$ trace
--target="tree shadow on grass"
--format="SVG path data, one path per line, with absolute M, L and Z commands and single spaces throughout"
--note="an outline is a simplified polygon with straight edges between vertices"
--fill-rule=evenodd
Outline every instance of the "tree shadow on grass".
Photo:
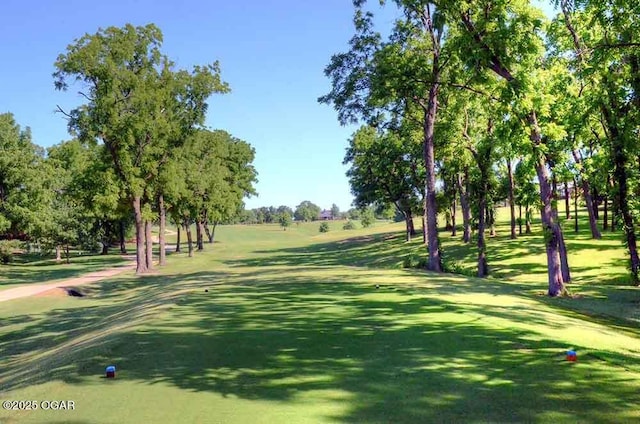
M 376 286 L 354 282 L 360 277 L 375 283 L 375 270 L 353 273 L 335 272 L 320 280 L 312 280 L 294 270 L 242 274 L 202 272 L 177 276 L 146 277 L 142 280 L 114 281 L 104 287 L 105 306 L 88 309 L 84 315 L 76 311 L 56 310 L 49 320 L 26 326 L 27 338 L 36 336 L 37 327 L 44 331 L 75 331 L 92 335 L 90 344 L 76 344 L 63 362 L 39 363 L 47 371 L 9 385 L 10 389 L 56 379 L 75 384 L 95 383 L 107 362 L 118 365 L 118 379 L 135 380 L 152 385 L 162 383 L 193 391 L 205 391 L 242 399 L 293 402 L 310 395 L 320 402 L 339 404 L 342 412 L 323 418 L 341 422 L 503 422 L 568 421 L 613 423 L 629 419 L 638 400 L 637 372 L 620 371 L 621 364 L 640 366 L 639 358 L 607 352 L 582 357 L 577 365 L 566 362 L 563 355 L 566 345 L 518 325 L 561 326 L 538 313 L 516 305 L 501 306 L 491 305 L 490 295 L 502 293 L 497 283 L 460 279 L 450 276 L 429 276 L 429 285 L 396 283 Z M 441 296 L 478 292 L 487 296 L 487 304 L 444 301 Z M 142 326 L 132 327 L 143 314 L 162 304 L 167 312 Z M 145 288 L 139 292 L 132 290 L 133 283 Z M 11 341 L 5 338 L 0 347 L 6 348 Z
M 118 266 L 123 266 L 129 263 L 127 259 L 119 255 L 113 255 L 105 256 L 95 255 L 73 258 L 70 264 L 48 261 L 17 263 L 5 265 L 0 265 L 0 288 L 9 287 L 26 284 L 39 283 L 44 283 L 56 280 L 72 278 L 88 273 Z

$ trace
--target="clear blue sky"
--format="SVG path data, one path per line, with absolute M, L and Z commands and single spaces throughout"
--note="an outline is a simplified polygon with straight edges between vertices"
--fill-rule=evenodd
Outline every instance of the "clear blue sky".
M 224 129 L 253 145 L 256 150 L 255 165 L 259 173 L 258 196 L 246 201 L 247 207 L 288 205 L 294 207 L 303 200 L 309 200 L 326 209 L 334 202 L 343 210 L 348 209 L 352 200 L 342 161 L 348 138 L 356 127 L 340 127 L 332 107 L 317 104 L 317 97 L 329 91 L 330 83 L 322 73 L 332 54 L 344 51 L 353 32 L 352 21 L 353 10 L 350 0 L 318 0 L 314 1 L 272 0 L 242 2 L 178 0 L 138 0 L 99 2 L 82 0 L 52 1 L 3 0 L 0 30 L 0 56 L 4 65 L 0 68 L 0 112 L 12 112 L 21 126 L 30 126 L 36 143 L 45 147 L 69 139 L 64 119 L 54 112 L 57 104 L 68 110 L 84 101 L 73 88 L 67 93 L 54 91 L 52 75 L 54 61 L 74 39 L 103 27 L 155 23 L 164 33 L 164 51 L 181 69 L 220 60 L 223 78 L 231 85 L 232 93 L 211 98 L 207 122 L 208 127 Z M 394 12 L 386 8 L 382 23 L 392 23 Z

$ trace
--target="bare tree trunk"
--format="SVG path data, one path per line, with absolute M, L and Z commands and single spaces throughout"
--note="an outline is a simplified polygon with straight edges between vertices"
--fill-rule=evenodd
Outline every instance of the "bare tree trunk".
M 426 244 L 428 243 L 427 236 L 426 214 L 426 213 L 427 212 L 423 213 L 421 218 L 422 220 L 422 226 L 423 244 L 427 245 Z
M 488 208 L 487 211 L 487 215 L 488 221 L 490 224 L 490 237 L 494 237 L 496 236 L 495 225 L 495 212 L 494 208 Z
M 596 188 L 594 188 L 593 191 L 592 203 L 593 213 L 596 221 L 599 220 L 599 194 Z
M 515 204 L 514 195 L 514 180 L 511 159 L 507 158 L 508 181 L 509 185 L 508 194 L 508 199 L 510 207 L 510 230 L 511 228 L 510 237 L 512 239 L 517 239 L 516 232 Z
M 126 248 L 125 231 L 125 226 L 123 220 L 120 220 L 119 225 L 120 250 L 121 254 L 126 254 L 127 252 Z
M 574 229 L 577 234 L 579 232 L 578 217 L 578 198 L 579 200 L 578 185 L 577 178 L 574 178 Z
M 154 268 L 153 263 L 153 244 L 152 231 L 152 226 L 151 222 L 147 220 L 145 223 L 146 250 L 146 258 L 147 270 L 151 270 Z
M 188 251 L 188 257 L 193 257 L 193 242 L 192 235 L 191 226 L 189 223 L 185 223 L 185 229 L 187 237 Z
M 60 245 L 56 245 L 55 249 L 56 257 L 56 262 L 60 262 L 62 261 L 61 252 L 62 248 Z
M 551 169 L 551 173 L 552 181 L 551 179 L 552 186 L 551 184 L 552 190 L 552 199 L 551 203 L 552 207 L 553 218 L 555 221 L 559 221 L 558 206 L 557 182 L 557 179 L 554 168 L 552 165 Z
M 604 197 L 603 226 L 603 231 L 607 230 L 609 226 L 608 217 L 608 206 L 609 198 L 608 194 Z M 610 183 L 610 177 L 611 176 L 607 175 L 607 188 L 609 187 Z
M 409 228 L 410 234 L 412 237 L 416 235 L 416 231 L 414 226 L 413 217 L 411 210 L 408 211 L 409 221 Z
M 559 252 L 561 264 L 561 271 L 564 283 L 567 283 L 571 281 L 570 266 L 569 268 L 568 258 L 566 246 L 562 230 L 559 233 Z M 557 227 L 561 229 L 560 225 L 556 223 Z
M 486 277 L 488 274 L 488 266 L 486 256 L 485 229 L 486 198 L 485 190 L 481 191 L 479 200 L 478 233 L 477 248 L 478 246 L 478 277 Z
M 527 234 L 531 234 L 531 211 L 529 206 L 526 206 L 525 211 L 525 233 Z
M 112 233 L 112 227 L 111 223 L 107 220 L 106 219 L 103 223 L 104 233 L 102 237 L 101 238 L 101 243 L 102 247 L 101 251 L 101 255 L 108 255 L 109 253 L 110 244 Z
M 451 211 L 452 231 L 451 236 L 454 237 L 457 235 L 456 214 L 456 199 L 455 195 L 454 195 L 451 207 Z
M 519 226 L 518 235 L 521 236 L 522 234 L 522 205 L 519 204 L 518 207 L 519 218 L 518 219 L 518 228 Z
M 211 244 L 214 244 L 215 240 L 215 233 L 218 223 L 217 221 L 214 221 L 212 227 L 210 236 L 209 240 Z
M 566 261 L 566 249 L 560 245 L 564 243 L 561 229 L 554 219 L 554 214 L 552 204 L 552 192 L 549 183 L 549 177 L 544 157 L 540 156 L 536 164 L 536 170 L 539 182 L 541 206 L 541 217 L 543 228 L 547 258 L 548 276 L 548 295 L 553 296 L 564 295 L 566 291 L 564 284 L 563 270 L 561 256 L 561 252 L 564 251 Z M 534 110 L 526 117 L 531 129 L 531 140 L 536 147 L 542 143 L 542 138 L 536 115 Z
M 469 243 L 471 239 L 471 215 L 470 210 L 468 190 L 467 191 L 466 186 L 468 179 L 468 169 L 465 168 L 464 173 L 465 180 L 463 183 L 463 175 L 458 174 L 457 181 L 458 189 L 460 197 L 460 205 L 462 210 L 463 220 L 463 243 Z
M 626 239 L 626 245 L 629 256 L 629 266 L 634 282 L 638 282 L 638 276 L 640 265 L 640 259 L 638 255 L 636 234 L 635 233 L 635 224 L 631 210 L 629 206 L 627 166 L 628 159 L 624 147 L 623 136 L 616 125 L 612 123 L 611 114 L 607 108 L 603 108 L 605 113 L 605 119 L 609 125 L 609 130 L 612 143 L 612 154 L 614 165 L 614 175 L 618 185 L 616 210 L 620 212 Z
M 146 239 L 144 222 L 142 217 L 141 204 L 141 200 L 140 196 L 135 196 L 132 200 L 135 221 L 136 241 L 136 273 L 141 274 L 147 271 L 147 264 L 145 254 L 145 244 Z
M 177 236 L 175 252 L 177 253 L 181 252 L 181 225 L 177 225 Z
M 199 251 L 203 251 L 204 249 L 203 236 L 203 226 L 202 222 L 199 218 L 196 222 L 196 238 L 197 250 Z
M 166 241 L 166 237 L 165 233 L 166 231 L 166 211 L 164 202 L 164 198 L 161 193 L 159 196 L 159 220 L 160 218 L 159 227 L 159 265 L 162 266 L 166 265 L 166 247 L 165 249 Z
M 590 186 L 587 180 L 583 177 L 581 178 L 582 184 L 583 194 L 585 201 L 587 207 L 592 238 L 597 239 L 601 239 L 601 234 L 598 228 L 598 222 L 597 224 L 598 216 L 598 207 L 593 201 L 590 191 Z
M 603 200 L 603 231 L 606 231 L 608 227 L 608 218 L 609 220 L 608 213 L 608 196 L 605 196 Z
M 617 220 L 618 212 L 619 212 L 617 208 L 617 199 L 614 195 L 614 198 L 612 198 L 611 219 L 610 231 L 615 232 L 617 228 Z M 615 189 L 616 187 L 615 179 L 615 175 L 611 178 L 611 182 L 609 188 L 610 189 Z
M 68 242 L 65 246 L 66 262 L 68 265 L 70 262 L 70 248 Z
M 204 222 L 204 230 L 207 237 L 208 243 L 211 244 L 213 243 L 213 235 L 209 228 L 209 226 L 207 222 Z M 286 231 L 286 228 L 285 229 Z
M 426 172 L 426 203 L 427 225 L 428 250 L 429 256 L 428 269 L 435 272 L 443 272 L 439 248 L 437 220 L 436 183 L 434 149 L 434 128 L 436 120 L 437 104 L 437 97 L 439 85 L 435 83 L 430 86 L 428 104 L 425 111 L 424 124 L 424 156 Z M 434 71 L 434 82 L 439 80 L 439 74 Z M 433 63 L 434 70 L 439 66 Z
M 565 206 L 565 214 L 566 220 L 569 220 L 571 216 L 570 211 L 570 204 L 569 193 L 568 182 L 564 180 L 564 184 Z

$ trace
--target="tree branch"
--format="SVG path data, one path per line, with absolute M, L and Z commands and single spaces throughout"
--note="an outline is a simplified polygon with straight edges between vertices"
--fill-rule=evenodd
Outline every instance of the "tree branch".
M 67 117 L 67 118 L 72 119 L 72 116 L 66 112 L 58 105 L 56 105 L 57 109 L 57 112 L 61 113 Z

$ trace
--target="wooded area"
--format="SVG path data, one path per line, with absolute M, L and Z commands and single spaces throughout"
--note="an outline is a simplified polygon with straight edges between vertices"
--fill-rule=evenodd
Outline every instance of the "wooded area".
M 592 238 L 600 238 L 600 230 L 623 228 L 632 279 L 637 283 L 639 262 L 636 239 L 639 187 L 638 139 L 640 94 L 639 8 L 635 1 L 563 0 L 556 2 L 561 12 L 551 21 L 527 0 L 499 1 L 394 1 L 386 7 L 397 7 L 402 16 L 385 39 L 376 28 L 376 17 L 365 1 L 355 0 L 355 32 L 347 52 L 334 55 L 325 71 L 332 83 L 332 90 L 318 101 L 334 105 L 341 123 L 365 123 L 353 136 L 344 162 L 351 166 L 348 176 L 358 203 L 367 204 L 374 201 L 391 202 L 407 219 L 407 238 L 413 233 L 411 216 L 423 216 L 430 271 L 443 271 L 437 231 L 438 212 L 454 217 L 458 204 L 463 213 L 463 240 L 470 242 L 471 227 L 477 230 L 478 276 L 487 276 L 490 255 L 486 248 L 485 233 L 492 225 L 497 202 L 507 199 L 510 206 L 512 239 L 518 236 L 524 220 L 528 229 L 533 211 L 539 210 L 544 229 L 550 296 L 562 295 L 571 277 L 557 203 L 564 196 L 568 220 L 570 198 L 580 196 L 588 212 Z

